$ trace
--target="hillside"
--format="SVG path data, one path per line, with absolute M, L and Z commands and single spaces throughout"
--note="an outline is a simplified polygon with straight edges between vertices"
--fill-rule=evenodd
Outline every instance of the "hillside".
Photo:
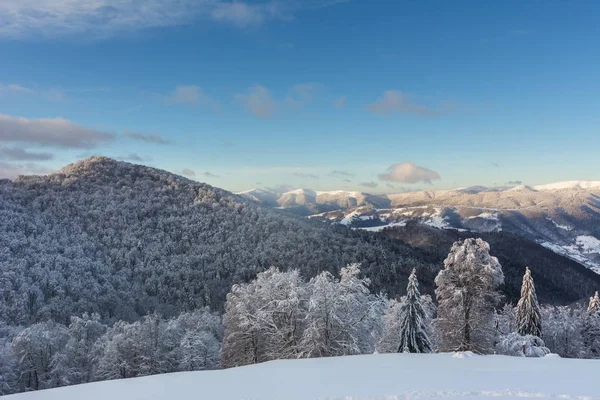
M 297 268 L 308 278 L 323 270 L 335 272 L 350 262 L 361 262 L 375 289 L 393 292 L 400 289 L 397 280 L 404 281 L 413 267 L 431 270 L 439 267 L 419 262 L 418 252 L 384 237 L 307 220 L 258 205 L 234 194 L 157 169 L 101 158 L 91 158 L 68 166 L 52 175 L 23 177 L 0 183 L 0 291 L 3 300 L 0 304 L 0 320 L 7 324 L 24 326 L 49 319 L 68 324 L 70 316 L 88 312 L 98 312 L 106 320 L 134 320 L 154 310 L 168 316 L 205 306 L 221 311 L 226 294 L 233 283 L 250 280 L 258 273 L 273 265 L 283 269 Z
M 387 236 L 303 218 L 261 205 L 240 196 L 157 169 L 101 158 L 91 158 L 68 166 L 52 175 L 23 177 L 0 183 L 0 269 L 2 275 L 0 282 L 0 318 L 6 325 L 23 326 L 49 319 L 68 324 L 70 316 L 97 311 L 106 322 L 121 320 L 133 321 L 155 310 L 167 317 L 206 306 L 214 310 L 222 310 L 224 300 L 233 283 L 248 281 L 271 266 L 287 269 L 296 268 L 308 279 L 324 269 L 335 274 L 348 263 L 361 261 L 364 274 L 371 279 L 371 291 L 383 291 L 393 297 L 404 293 L 409 272 L 414 268 L 418 268 L 424 293 L 433 293 L 433 279 L 441 266 L 440 259 L 413 245 Z M 554 269 L 539 269 L 540 301 L 563 304 L 589 296 L 592 289 L 600 287 L 599 280 L 578 271 L 578 267 L 559 257 L 553 261 Z M 502 259 L 511 260 L 504 267 L 508 276 L 521 274 L 526 260 L 523 254 L 504 254 L 492 248 Z M 511 280 L 506 291 L 511 302 L 521 283 Z M 439 245 L 439 254 L 448 253 L 451 243 L 447 240 Z M 547 252 L 536 261 L 546 264 Z
M 394 354 L 279 361 L 226 370 L 169 374 L 124 380 L 102 382 L 7 396 L 6 400 L 127 400 L 136 399 L 153 400 L 190 399 L 235 400 L 249 399 L 260 400 L 393 400 L 454 398 L 511 400 L 525 398 L 581 400 L 600 398 L 600 387 L 597 383 L 597 360 L 564 359 L 553 357 L 539 358 L 526 358 L 499 356 L 474 356 L 469 353 L 451 354 Z

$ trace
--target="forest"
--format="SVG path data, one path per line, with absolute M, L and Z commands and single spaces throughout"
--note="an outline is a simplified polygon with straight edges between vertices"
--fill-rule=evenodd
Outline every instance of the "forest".
M 168 372 L 221 368 L 282 358 L 317 357 L 378 352 L 459 349 L 455 342 L 439 337 L 441 318 L 440 277 L 448 253 L 457 243 L 467 240 L 467 233 L 397 230 L 380 234 L 324 224 L 270 209 L 219 189 L 152 168 L 96 157 L 67 166 L 54 175 L 0 181 L 0 394 Z M 502 279 L 496 276 L 485 305 L 484 342 L 477 339 L 479 328 L 473 333 L 474 352 L 508 352 L 498 347 L 517 325 L 514 307 L 521 298 L 522 277 L 528 265 L 537 283 L 543 327 L 540 343 L 531 337 L 527 349 L 546 349 L 566 357 L 596 357 L 588 300 L 600 286 L 598 277 L 578 264 L 508 235 L 482 235 L 492 246 L 479 244 L 488 258 L 502 264 Z M 400 321 L 406 319 L 407 304 L 425 339 L 399 345 Z
M 517 305 L 503 304 L 499 286 L 503 283 L 504 275 L 498 259 L 489 254 L 489 244 L 481 239 L 467 239 L 454 244 L 435 280 L 435 298 L 420 294 L 416 269 L 410 274 L 405 295 L 396 299 L 370 291 L 370 280 L 361 275 L 360 263 L 351 264 L 341 269 L 339 278 L 326 271 L 306 281 L 297 270 L 282 271 L 274 267 L 260 273 L 251 282 L 234 285 L 227 297 L 223 316 L 203 308 L 168 319 L 153 313 L 133 323 L 119 321 L 110 326 L 103 323 L 98 314 L 72 317 L 69 325 L 48 321 L 32 325 L 0 344 L 0 394 L 57 387 L 95 381 L 126 378 L 181 371 L 193 371 L 241 366 L 273 360 L 324 357 L 379 353 L 417 353 L 467 351 L 476 353 L 528 357 L 541 357 L 553 352 L 563 357 L 600 358 L 600 298 L 597 291 L 586 306 L 541 306 L 538 301 L 532 272 L 527 268 L 522 280 L 521 295 Z

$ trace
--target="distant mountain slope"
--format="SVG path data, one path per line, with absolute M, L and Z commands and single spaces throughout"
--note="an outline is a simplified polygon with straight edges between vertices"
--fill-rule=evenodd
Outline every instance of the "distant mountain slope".
M 503 290 L 508 301 L 516 304 L 520 296 L 520 286 L 526 266 L 530 267 L 535 279 L 537 294 L 544 303 L 552 303 L 556 304 L 574 302 L 584 297 L 585 293 L 594 293 L 600 286 L 600 275 L 596 274 L 577 262 L 567 259 L 540 245 L 507 232 L 484 232 L 477 235 L 489 243 L 492 255 L 498 257 L 504 271 L 505 279 Z M 439 229 L 412 221 L 403 226 L 398 226 L 383 230 L 382 233 L 401 242 L 424 252 L 425 261 L 437 264 L 442 263 L 448 253 L 447 249 L 457 240 L 473 237 L 473 232 L 462 232 L 452 229 Z
M 377 226 L 404 224 L 408 221 L 415 221 L 440 228 L 451 228 L 476 232 L 507 231 L 539 243 L 556 252 L 584 264 L 600 274 L 600 181 L 570 181 L 531 187 L 525 186 L 490 188 L 476 186 L 452 190 L 425 191 L 384 195 L 363 195 L 364 202 L 344 202 L 326 202 L 315 196 L 313 201 L 304 200 L 302 214 L 344 224 L 352 227 L 373 228 Z M 298 204 L 278 201 L 280 206 L 294 212 L 298 211 Z M 286 198 L 284 193 L 280 198 Z

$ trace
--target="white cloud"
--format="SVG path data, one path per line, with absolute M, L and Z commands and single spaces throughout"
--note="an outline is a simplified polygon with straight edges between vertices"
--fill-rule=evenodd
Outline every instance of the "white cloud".
M 272 98 L 270 92 L 264 86 L 256 85 L 249 88 L 245 94 L 236 94 L 234 98 L 237 101 L 242 104 L 245 109 L 257 117 L 267 117 L 273 113 L 275 109 L 275 103 Z
M 367 105 L 367 110 L 375 114 L 386 115 L 392 113 L 399 113 L 412 114 L 422 116 L 437 116 L 451 112 L 454 108 L 452 104 L 446 103 L 440 107 L 434 108 L 425 105 L 417 104 L 412 101 L 412 96 L 402 92 L 393 90 L 389 90 L 384 92 L 382 96 L 375 102 Z
M 215 0 L 52 0 L 5 0 L 0 2 L 0 37 L 16 38 L 63 37 L 80 36 L 89 39 L 102 39 L 129 32 L 135 32 L 149 29 L 187 25 L 197 21 L 209 20 L 242 28 L 261 25 L 269 20 L 292 19 L 295 12 L 301 9 L 316 9 L 335 4 L 340 1 L 324 0 L 303 1 L 289 0 L 237 1 Z
M 53 118 L 31 119 L 0 114 L 0 142 L 21 143 L 67 148 L 92 148 L 113 141 L 116 135 L 110 133 L 82 126 L 61 118 Z
M 383 181 L 388 181 L 406 183 L 412 183 L 423 182 L 431 185 L 432 181 L 441 179 L 438 173 L 432 170 L 418 166 L 410 162 L 404 162 L 391 165 L 384 174 L 379 175 L 379 179 Z

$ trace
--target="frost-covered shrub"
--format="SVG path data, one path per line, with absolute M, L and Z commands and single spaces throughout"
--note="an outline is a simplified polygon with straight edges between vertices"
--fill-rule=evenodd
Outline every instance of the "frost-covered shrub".
M 548 354 L 550 354 L 550 350 L 546 347 L 544 341 L 539 337 L 531 335 L 521 335 L 515 332 L 514 332 L 502 337 L 500 342 L 496 347 L 497 354 L 512 356 L 535 357 L 543 357 Z

